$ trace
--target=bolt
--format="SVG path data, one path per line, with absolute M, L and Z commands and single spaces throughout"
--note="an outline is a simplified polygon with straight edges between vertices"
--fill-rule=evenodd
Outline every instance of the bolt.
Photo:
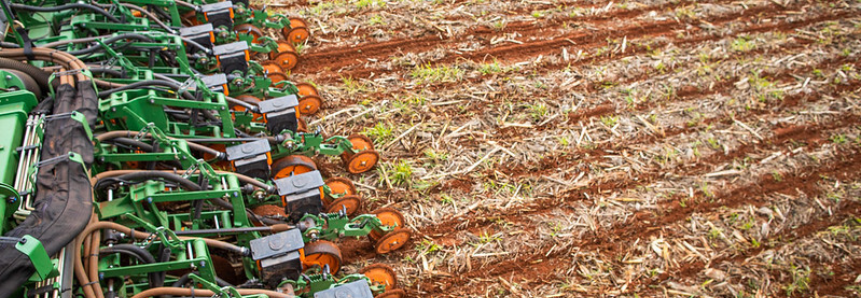
M 154 200 L 150 197 L 148 197 L 147 200 L 148 203 L 152 203 L 153 201 Z
M 12 76 L 10 75 L 6 75 L 5 78 L 7 80 L 12 80 Z
M 201 268 L 205 268 L 206 264 L 204 261 L 200 261 L 200 266 Z
M 233 194 L 234 197 L 238 197 L 239 196 L 238 192 L 234 191 Z

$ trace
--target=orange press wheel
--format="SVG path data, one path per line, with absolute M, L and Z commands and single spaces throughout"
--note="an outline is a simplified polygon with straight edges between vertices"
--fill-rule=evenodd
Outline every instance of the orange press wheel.
M 366 172 L 374 168 L 379 160 L 379 155 L 376 151 L 372 150 L 366 150 L 358 153 L 354 154 L 347 158 L 345 162 L 347 171 L 352 174 L 358 174 Z
M 300 98 L 298 108 L 300 114 L 305 115 L 312 115 L 318 112 L 322 105 L 322 99 L 317 96 L 308 95 L 310 96 L 305 96 Z
M 282 33 L 287 40 L 293 43 L 302 43 L 306 41 L 310 35 L 306 22 L 300 18 L 290 18 L 290 28 L 283 28 Z
M 394 270 L 390 267 L 386 265 L 382 264 L 372 264 L 360 270 L 360 273 L 366 276 L 370 280 L 371 284 L 375 284 L 384 285 L 386 289 L 392 289 L 397 288 L 398 283 L 397 276 Z
M 294 47 L 288 43 L 284 41 L 277 41 L 278 47 L 276 51 L 269 53 L 271 59 L 275 61 L 282 69 L 286 70 L 290 70 L 294 68 L 298 62 L 299 57 Z
M 388 286 L 385 292 L 374 297 L 375 298 L 401 298 L 406 296 L 405 291 L 401 289 L 393 289 L 389 290 Z
M 350 195 L 355 195 L 357 192 L 355 185 L 348 179 L 341 177 L 333 177 L 326 180 L 325 183 L 329 188 L 330 192 L 328 197 L 332 198 L 345 196 Z
M 283 157 L 274 162 L 272 166 L 272 173 L 273 179 L 279 179 L 289 177 L 291 173 L 298 174 L 305 173 L 317 170 L 317 167 L 313 160 L 308 157 L 299 155 L 292 155 Z
M 386 254 L 392 251 L 399 249 L 405 245 L 409 240 L 411 236 L 410 230 L 401 228 L 396 228 L 396 229 L 388 233 L 378 240 L 375 245 L 375 250 L 377 254 Z
M 249 104 L 253 106 L 255 106 L 262 101 L 260 98 L 251 95 L 245 94 L 236 97 L 236 99 Z M 233 105 L 232 104 L 231 109 L 238 112 L 242 112 L 247 110 L 245 106 L 240 105 L 236 104 L 238 105 Z M 262 115 L 256 113 L 252 113 L 255 119 L 261 117 Z
M 281 66 L 279 66 L 277 62 L 269 60 L 270 61 L 265 61 L 261 63 L 261 65 L 267 73 L 267 77 L 271 79 L 273 83 L 276 83 L 287 80 L 287 75 L 283 70 Z
M 267 60 L 267 61 L 260 62 L 260 64 L 266 72 L 267 71 L 271 73 L 274 72 L 283 72 L 283 68 L 276 63 L 276 62 L 271 60 Z
M 401 228 L 405 227 L 405 219 L 402 213 L 396 209 L 390 208 L 381 208 L 372 212 L 380 221 L 383 226 L 393 227 L 397 226 L 397 227 Z M 376 230 L 372 230 L 368 236 L 374 240 L 378 240 L 385 235 Z
M 348 140 L 353 144 L 353 150 L 357 152 L 367 150 L 373 150 L 374 148 L 373 142 L 366 136 L 358 134 L 353 134 L 348 137 Z
M 342 209 L 346 209 L 346 215 L 351 217 L 355 214 L 361 209 L 362 205 L 362 199 L 358 196 L 352 195 L 348 195 L 337 199 L 331 203 L 327 209 L 327 213 L 339 213 Z
M 367 150 L 370 150 L 374 148 L 373 143 L 369 138 L 363 135 L 357 134 L 352 134 L 347 138 L 351 143 L 353 152 L 359 152 Z M 354 154 L 351 152 L 345 152 L 341 156 L 343 160 L 346 164 Z
M 309 83 L 299 83 L 294 85 L 298 88 L 298 94 L 301 96 L 319 96 L 319 93 L 316 87 Z
M 253 38 L 251 43 L 257 43 L 259 38 L 263 36 L 263 33 L 261 29 L 253 25 L 249 24 L 242 24 L 234 27 L 234 31 L 238 32 L 239 33 L 246 33 L 250 34 Z
M 340 249 L 332 242 L 324 240 L 317 240 L 317 241 L 306 243 L 304 248 L 305 254 L 305 260 L 304 264 L 306 269 L 311 267 L 318 266 L 322 269 L 325 265 L 329 265 L 330 273 L 333 274 L 337 274 L 341 267 L 342 259 Z

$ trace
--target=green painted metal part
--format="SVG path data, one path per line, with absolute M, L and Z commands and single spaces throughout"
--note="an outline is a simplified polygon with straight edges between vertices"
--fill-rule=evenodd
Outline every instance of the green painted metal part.
M 325 213 L 320 215 L 306 214 L 300 220 L 300 222 L 314 222 L 313 226 L 303 231 L 303 239 L 306 243 L 320 239 L 332 241 L 339 238 L 348 237 L 356 237 L 367 236 L 370 232 L 375 230 L 384 234 L 394 230 L 397 227 L 387 226 L 383 225 L 379 218 L 372 214 L 363 214 L 350 219 L 346 215 L 338 213 Z
M 54 274 L 55 276 L 57 273 L 55 265 L 39 240 L 29 235 L 25 235 L 16 243 L 15 248 L 23 254 L 27 255 L 36 271 L 30 279 L 32 281 L 42 281 Z
M 33 93 L 26 91 L 24 83 L 13 73 L 6 71 L 0 70 L 0 90 L 8 90 L 0 94 L 0 126 L 7 132 L 11 132 L 0 139 L 0 176 L 0 180 L 2 192 L 0 192 L 0 213 L 8 218 L 16 210 L 20 200 L 16 190 L 11 187 L 15 182 L 15 178 L 18 168 L 19 154 L 16 150 L 22 143 L 29 112 L 35 107 L 38 102 Z M 0 227 L 0 236 L 10 228 L 11 221 L 4 221 Z

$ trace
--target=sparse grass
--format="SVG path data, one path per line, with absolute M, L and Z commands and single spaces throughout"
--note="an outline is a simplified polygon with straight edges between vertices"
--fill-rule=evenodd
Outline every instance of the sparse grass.
M 373 140 L 377 144 L 383 144 L 388 142 L 394 139 L 394 128 L 389 124 L 383 121 L 376 123 L 374 127 L 364 129 L 363 134 L 367 136 Z
M 493 63 L 485 63 L 480 65 L 478 69 L 478 71 L 484 75 L 486 75 L 500 73 L 504 72 L 504 70 L 496 59 L 495 58 Z
M 756 48 L 756 42 L 752 40 L 751 36 L 740 36 L 732 41 L 731 47 L 733 51 L 742 52 L 747 52 L 752 50 Z
M 402 185 L 407 185 L 412 183 L 413 177 L 413 168 L 411 162 L 407 160 L 402 160 L 398 163 L 393 165 L 393 167 L 389 174 L 389 179 L 393 185 L 399 186 Z
M 371 26 L 380 25 L 386 25 L 381 16 L 377 15 L 374 15 L 368 20 L 368 24 Z
M 366 85 L 360 81 L 352 78 L 353 77 L 342 77 L 342 85 L 348 95 L 354 95 L 358 93 L 362 93 L 367 92 L 368 89 Z
M 543 103 L 539 102 L 539 103 L 527 104 L 528 113 L 532 118 L 533 121 L 539 121 L 549 113 L 549 111 L 547 105 Z
M 783 287 L 786 292 L 787 296 L 792 296 L 797 293 L 802 293 L 806 292 L 809 288 L 811 269 L 804 267 L 799 267 L 794 264 L 790 264 L 790 268 L 789 273 L 793 282 Z
M 619 118 L 616 116 L 601 116 L 600 119 L 601 123 L 605 125 L 606 127 L 611 128 L 615 126 L 618 122 Z
M 354 4 L 357 9 L 374 8 L 384 8 L 387 6 L 387 2 L 383 0 L 358 0 L 354 2 Z
M 418 84 L 444 82 L 455 82 L 461 80 L 463 76 L 463 70 L 455 66 L 442 65 L 434 67 L 429 63 L 425 65 L 418 65 L 411 73 L 411 77 L 416 80 Z

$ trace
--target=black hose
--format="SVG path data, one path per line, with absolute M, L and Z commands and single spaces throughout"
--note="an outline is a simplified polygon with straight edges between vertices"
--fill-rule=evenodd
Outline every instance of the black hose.
M 49 90 L 49 82 L 50 74 L 35 66 L 22 62 L 12 59 L 4 58 L 0 58 L 0 68 L 12 69 L 20 71 L 24 73 L 33 78 L 43 92 Z
M 0 47 L 9 48 L 20 48 L 21 46 L 15 43 L 10 42 L 0 41 Z
M 137 148 L 147 152 L 153 152 L 154 150 L 153 146 L 149 144 L 143 142 L 128 138 L 116 138 L 110 141 L 114 142 L 114 143 L 128 146 Z
M 44 12 L 55 12 L 69 9 L 74 8 L 80 8 L 87 9 L 100 14 L 104 16 L 113 22 L 118 23 L 122 23 L 120 20 L 106 11 L 96 6 L 88 4 L 82 3 L 72 3 L 58 6 L 46 7 L 30 6 L 16 3 L 12 3 L 9 7 L 15 10 L 29 11 Z
M 134 89 L 138 89 L 143 87 L 154 86 L 161 86 L 168 87 L 174 90 L 178 90 L 182 87 L 175 82 L 168 81 L 164 80 L 148 80 L 146 81 L 140 81 L 115 88 L 99 92 L 99 97 L 102 98 L 108 97 L 110 94 L 122 91 Z M 182 94 L 187 99 L 191 100 L 195 100 L 193 96 L 187 91 Z
M 110 75 L 116 77 L 120 77 L 120 78 L 124 77 L 124 73 L 120 71 L 115 69 L 105 68 L 90 68 L 89 70 L 93 73 L 102 73 Z
M 98 251 L 100 255 L 104 254 L 119 253 L 133 257 L 142 263 L 147 264 L 152 264 L 156 262 L 155 258 L 146 250 L 135 245 L 129 244 L 118 244 L 113 246 L 104 248 Z M 149 272 L 148 277 L 149 283 L 151 287 L 159 287 L 163 286 L 163 281 L 160 282 L 160 276 L 159 272 Z
M 154 41 L 149 37 L 144 35 L 132 33 L 125 33 L 119 35 L 113 36 L 102 40 L 102 43 L 107 44 L 111 44 L 117 41 L 125 39 L 135 39 L 142 40 L 148 42 Z M 97 45 L 80 50 L 67 52 L 70 54 L 78 56 L 92 53 L 100 50 L 104 50 L 104 48 Z
M 127 174 L 116 177 L 116 179 L 125 180 L 135 180 L 162 179 L 177 183 L 182 187 L 187 190 L 198 191 L 202 190 L 198 184 L 179 175 L 171 173 L 159 171 L 139 171 Z
M 35 81 L 32 77 L 21 71 L 13 69 L 4 69 L 13 74 L 20 79 L 24 83 L 25 89 L 33 93 L 38 100 L 41 100 L 42 96 L 42 92 L 39 85 Z
M 189 275 L 192 273 L 198 273 L 196 272 L 190 272 L 185 274 L 175 281 L 171 286 L 174 287 L 182 287 L 190 281 Z M 216 278 L 216 282 L 218 286 L 225 287 L 229 286 L 232 287 L 233 285 L 217 277 Z

